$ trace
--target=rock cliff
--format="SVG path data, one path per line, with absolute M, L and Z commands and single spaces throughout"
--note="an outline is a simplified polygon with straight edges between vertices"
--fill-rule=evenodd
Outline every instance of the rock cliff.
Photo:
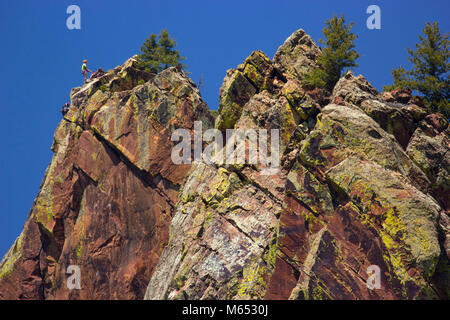
M 171 68 L 157 75 L 147 73 L 136 68 L 136 58 L 131 58 L 125 64 L 109 71 L 106 75 L 71 91 L 71 107 L 56 130 L 52 148 L 54 155 L 45 175 L 38 195 L 30 212 L 22 233 L 2 261 L 0 275 L 0 299 L 142 299 L 151 275 L 162 251 L 167 243 L 169 226 L 177 201 L 181 185 L 189 169 L 189 165 L 175 165 L 170 160 L 173 143 L 170 139 L 172 131 L 179 127 L 193 129 L 193 120 L 200 120 L 206 128 L 214 126 L 214 119 L 191 80 L 183 73 Z M 78 265 L 81 269 L 81 290 L 69 290 L 66 285 L 68 265 Z
M 227 71 L 220 91 L 218 116 L 215 120 L 196 87 L 182 71 L 170 68 L 157 75 L 140 70 L 134 57 L 105 75 L 71 92 L 71 108 L 57 128 L 52 149 L 54 154 L 22 233 L 0 263 L 0 299 L 445 299 L 449 297 L 449 272 L 450 242 L 449 195 L 450 129 L 442 114 L 429 114 L 419 98 L 404 89 L 380 94 L 364 77 L 346 72 L 331 92 L 303 89 L 300 79 L 321 53 L 320 49 L 301 28 L 290 36 L 271 59 L 260 51 L 254 51 L 240 66 Z M 280 168 L 268 174 L 264 163 L 218 164 L 196 161 L 191 164 L 175 165 L 171 159 L 172 147 L 171 134 L 179 127 L 194 131 L 194 121 L 201 121 L 203 130 L 215 128 L 225 133 L 229 129 L 265 129 L 273 139 L 272 128 L 280 131 Z M 69 290 L 66 285 L 68 265 L 79 265 L 81 272 L 81 290 Z M 367 284 L 369 266 L 380 269 L 380 287 L 370 289 Z

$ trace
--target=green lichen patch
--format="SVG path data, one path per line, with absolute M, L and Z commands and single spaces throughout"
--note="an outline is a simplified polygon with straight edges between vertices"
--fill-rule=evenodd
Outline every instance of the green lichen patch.
M 3 278 L 7 277 L 11 274 L 15 267 L 16 262 L 21 258 L 22 254 L 23 236 L 23 232 L 16 240 L 12 246 L 5 255 L 2 260 L 0 264 L 0 280 Z

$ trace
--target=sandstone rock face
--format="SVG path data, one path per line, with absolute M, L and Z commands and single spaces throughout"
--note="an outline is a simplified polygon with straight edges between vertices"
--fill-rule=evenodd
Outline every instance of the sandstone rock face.
M 303 30 L 298 30 L 280 47 L 272 60 L 260 51 L 253 52 L 242 64 L 227 72 L 219 94 L 220 105 L 215 123 L 194 84 L 181 72 L 169 68 L 156 76 L 135 68 L 134 57 L 96 81 L 71 91 L 72 107 L 56 130 L 53 147 L 55 153 L 23 231 L 0 264 L 0 298 L 45 299 L 59 298 L 82 299 L 280 299 L 449 299 L 450 220 L 449 215 L 449 128 L 447 120 L 441 114 L 429 114 L 419 98 L 404 90 L 380 93 L 362 76 L 345 73 L 331 93 L 303 88 L 301 81 L 304 73 L 315 64 L 321 50 Z M 171 160 L 171 133 L 178 128 L 193 130 L 197 120 L 202 122 L 204 130 L 215 126 L 221 133 L 233 128 L 232 135 L 223 140 L 225 151 L 240 133 L 264 130 L 268 137 L 266 150 L 257 149 L 257 163 L 195 162 L 191 165 L 174 165 Z M 67 265 L 80 265 L 82 272 L 82 290 L 68 290 L 65 284 Z M 267 153 L 279 141 L 279 167 L 268 170 Z M 369 285 L 372 274 L 370 270 L 379 270 L 379 281 L 376 287 Z
M 136 60 L 132 57 L 124 65 L 112 70 L 105 75 L 71 92 L 71 108 L 56 130 L 52 148 L 54 155 L 21 235 L 2 261 L 0 267 L 0 299 L 142 299 L 150 277 L 162 251 L 168 240 L 168 228 L 178 196 L 178 192 L 190 165 L 174 165 L 170 159 L 173 144 L 170 140 L 171 131 L 179 127 L 193 129 L 194 120 L 202 121 L 204 128 L 213 127 L 214 120 L 195 86 L 184 74 L 173 69 L 168 69 L 157 75 L 145 73 L 135 67 Z M 81 273 L 81 290 L 69 290 L 66 285 L 68 265 L 79 265 Z

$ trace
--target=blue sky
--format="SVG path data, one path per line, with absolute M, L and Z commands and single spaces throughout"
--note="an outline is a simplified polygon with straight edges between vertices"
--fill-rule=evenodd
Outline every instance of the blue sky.
M 321 38 L 324 21 L 335 13 L 345 15 L 346 20 L 355 22 L 354 31 L 359 35 L 356 46 L 361 57 L 355 73 L 362 74 L 378 89 L 392 81 L 390 71 L 401 64 L 408 67 L 406 47 L 413 47 L 426 21 L 438 21 L 443 32 L 449 32 L 450 1 L 446 0 L 421 1 L 333 0 L 302 1 L 298 0 L 206 0 L 172 1 L 56 0 L 18 0 L 0 2 L 0 26 L 1 38 L 0 65 L 1 69 L 0 88 L 2 114 L 0 133 L 2 138 L 0 176 L 0 257 L 6 252 L 21 231 L 52 155 L 50 148 L 54 131 L 61 118 L 60 107 L 69 100 L 70 89 L 83 83 L 80 71 L 81 61 L 86 58 L 91 69 L 101 67 L 105 70 L 113 68 L 138 52 L 142 43 L 152 32 L 157 34 L 165 27 L 176 40 L 195 83 L 202 76 L 204 85 L 201 90 L 204 99 L 212 110 L 218 108 L 218 91 L 227 69 L 236 67 L 254 50 L 260 49 L 272 58 L 277 49 L 292 32 L 302 27 L 316 41 Z M 366 29 L 366 7 L 375 3 L 381 7 L 381 30 Z M 75 4 L 81 8 L 81 30 L 68 30 L 66 26 L 67 6 Z

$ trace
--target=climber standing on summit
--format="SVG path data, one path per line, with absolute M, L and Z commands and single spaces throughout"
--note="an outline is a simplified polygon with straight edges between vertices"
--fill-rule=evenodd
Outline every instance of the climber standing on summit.
M 92 71 L 87 68 L 87 60 L 83 60 L 83 62 L 82 66 L 81 71 L 84 77 L 84 83 L 88 82 L 87 81 L 87 73 L 90 72 L 92 73 Z

